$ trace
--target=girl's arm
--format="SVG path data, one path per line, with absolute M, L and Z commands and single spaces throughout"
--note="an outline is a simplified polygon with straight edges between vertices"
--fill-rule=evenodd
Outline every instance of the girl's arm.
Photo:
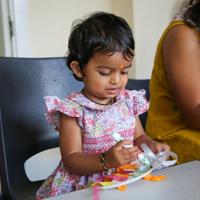
M 139 147 L 144 143 L 152 150 L 154 154 L 156 154 L 160 151 L 170 151 L 170 147 L 167 145 L 154 141 L 150 136 L 146 135 L 146 134 L 142 126 L 139 116 L 137 116 L 136 119 L 135 133 L 134 140 L 134 145 L 137 145 Z
M 82 138 L 81 127 L 78 125 L 77 118 L 73 117 L 70 117 L 66 115 L 61 113 L 59 139 L 61 154 L 63 162 L 67 170 L 71 173 L 82 175 L 87 175 L 96 173 L 100 172 L 104 170 L 103 165 L 101 161 L 100 154 L 87 155 L 82 153 Z M 105 153 L 105 162 L 107 167 L 110 168 L 114 167 L 118 167 L 131 162 L 137 159 L 137 156 L 140 152 L 137 147 L 134 147 L 125 149 L 121 148 L 125 145 L 130 145 L 132 141 L 124 140 L 119 142 Z
M 200 129 L 200 122 L 199 124 L 200 118 L 200 44 L 199 39 L 195 31 L 190 27 L 186 25 L 179 25 L 172 28 L 166 36 L 163 45 L 163 52 L 167 74 L 171 87 L 179 108 L 182 114 L 182 116 L 185 121 L 191 128 Z

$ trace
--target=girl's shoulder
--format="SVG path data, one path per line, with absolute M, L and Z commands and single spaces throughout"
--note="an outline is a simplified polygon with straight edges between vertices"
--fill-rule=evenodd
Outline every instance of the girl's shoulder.
M 80 101 L 81 97 L 82 94 L 79 92 L 74 92 L 67 97 L 68 98 L 62 99 L 61 99 L 55 96 L 48 96 L 44 97 L 46 108 L 45 113 L 47 122 L 53 124 L 55 129 L 58 130 L 59 130 L 60 118 L 60 113 L 63 113 L 67 115 L 72 117 L 76 117 L 80 120 L 77 121 L 81 121 L 81 119 L 83 116 L 83 106 L 77 101 Z
M 125 89 L 119 93 L 120 94 L 116 96 L 116 99 L 119 100 L 125 100 L 129 99 L 133 100 L 140 99 L 145 99 L 146 101 L 146 96 L 145 98 L 146 91 L 144 89 L 138 90 L 140 91 L 134 90 L 127 90 Z
M 142 89 L 143 90 L 136 91 L 138 90 L 132 90 L 132 91 L 124 89 L 124 90 L 120 92 L 118 96 L 116 96 L 117 101 L 125 101 L 128 108 L 130 112 L 137 116 L 147 111 L 150 103 L 147 101 L 145 96 L 146 92 L 146 91 Z
M 46 107 L 48 111 L 55 110 L 62 112 L 65 112 L 65 110 L 73 110 L 75 107 L 80 109 L 81 108 L 81 104 L 78 103 L 79 99 L 81 99 L 81 95 L 83 95 L 79 92 L 73 92 L 73 93 L 68 96 L 68 97 L 64 99 L 60 99 L 59 97 L 55 96 L 48 96 L 44 97 L 45 102 L 46 106 Z

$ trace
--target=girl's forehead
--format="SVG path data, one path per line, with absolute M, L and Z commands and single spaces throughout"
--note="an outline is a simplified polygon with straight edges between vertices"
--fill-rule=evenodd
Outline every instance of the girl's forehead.
M 118 51 L 111 54 L 110 52 L 110 54 L 106 54 L 98 53 L 98 52 L 94 54 L 94 55 L 91 59 L 95 61 L 108 62 L 120 62 L 118 61 L 125 62 L 132 62 L 133 58 L 128 57 L 128 56 L 125 58 L 123 53 L 120 51 Z M 123 63 L 120 64 L 120 65 L 121 66 Z
M 97 53 L 93 56 L 85 66 L 88 69 L 116 69 L 121 71 L 123 69 L 129 67 L 131 67 L 133 58 L 125 59 L 123 53 L 121 52 L 117 52 L 111 55 L 108 55 Z

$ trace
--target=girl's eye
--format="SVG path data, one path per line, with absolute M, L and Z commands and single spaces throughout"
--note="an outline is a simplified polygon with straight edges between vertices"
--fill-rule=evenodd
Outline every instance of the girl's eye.
M 128 72 L 121 72 L 122 75 L 128 74 Z
M 99 73 L 103 76 L 107 76 L 111 74 L 109 73 L 101 73 L 101 72 Z

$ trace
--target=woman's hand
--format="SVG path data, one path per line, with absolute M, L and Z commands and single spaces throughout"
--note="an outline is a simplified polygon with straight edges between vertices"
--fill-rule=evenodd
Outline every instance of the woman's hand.
M 160 152 L 161 151 L 170 151 L 170 147 L 168 145 L 154 141 L 153 140 L 150 144 L 149 142 L 149 147 L 152 151 L 155 155 L 156 154 Z M 168 155 L 167 160 L 169 157 Z
M 132 145 L 131 141 L 129 140 L 125 140 L 118 142 L 118 143 L 107 151 L 106 150 L 105 158 L 105 162 L 107 167 L 110 168 L 116 168 L 126 164 L 128 164 L 136 160 L 137 160 L 138 157 L 137 157 L 141 152 L 141 150 L 136 146 L 135 146 L 128 148 L 123 148 L 123 146 L 128 145 Z

